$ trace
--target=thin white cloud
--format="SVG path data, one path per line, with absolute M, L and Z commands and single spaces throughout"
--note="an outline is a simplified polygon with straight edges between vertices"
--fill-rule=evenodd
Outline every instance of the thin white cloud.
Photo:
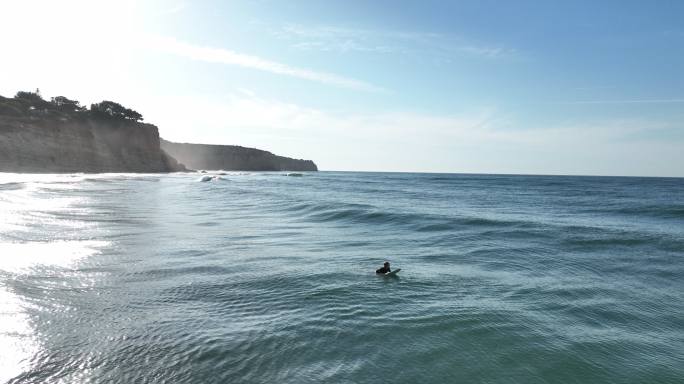
M 615 89 L 615 87 L 613 86 L 599 85 L 595 86 L 585 86 L 572 88 L 572 90 L 577 91 L 589 91 L 602 90 Z
M 462 56 L 477 57 L 491 59 L 520 56 L 516 50 L 497 45 L 486 44 L 469 40 L 462 37 L 437 33 L 415 32 L 408 32 L 346 28 L 334 26 L 305 26 L 297 24 L 287 24 L 271 32 L 277 37 L 289 41 L 293 48 L 305 50 L 335 51 L 343 53 L 355 51 L 360 52 L 389 53 L 406 54 L 411 53 L 444 58 Z
M 186 9 L 187 5 L 186 3 L 178 3 L 165 11 L 166 14 L 173 14 L 178 13 Z
M 378 92 L 383 89 L 367 82 L 331 73 L 289 66 L 289 65 L 221 48 L 217 48 L 194 45 L 166 37 L 152 36 L 147 39 L 148 46 L 154 49 L 199 61 L 214 63 L 219 63 L 239 66 L 302 79 L 340 87 L 363 91 Z
M 412 144 L 427 142 L 437 145 L 448 144 L 471 145 L 475 147 L 497 143 L 504 145 L 556 146 L 560 148 L 571 142 L 581 146 L 589 142 L 600 144 L 612 143 L 651 132 L 675 128 L 673 124 L 646 120 L 624 119 L 605 119 L 580 124 L 528 127 L 522 128 L 514 119 L 505 117 L 493 108 L 483 108 L 459 115 L 447 115 L 392 111 L 380 113 L 330 112 L 293 103 L 263 98 L 250 90 L 238 89 L 236 93 L 220 101 L 201 98 L 174 98 L 160 103 L 159 118 L 175 122 L 181 121 L 180 117 L 168 115 L 177 109 L 168 110 L 168 105 L 190 105 L 194 107 L 177 110 L 188 111 L 188 120 L 197 120 L 199 116 L 206 116 L 207 120 L 195 125 L 205 125 L 213 127 L 205 133 L 220 136 L 227 130 L 235 130 L 234 134 L 239 136 L 241 130 L 267 131 L 274 136 L 327 136 L 338 139 L 352 139 L 361 135 L 367 140 Z M 183 133 L 188 133 L 185 122 L 179 125 Z M 230 119 L 217 119 L 216 116 L 226 116 Z M 658 140 L 659 136 L 653 136 L 651 140 Z
M 571 105 L 576 104 L 665 104 L 680 103 L 684 103 L 684 99 L 644 99 L 638 100 L 590 100 L 578 101 L 560 102 L 555 104 L 567 104 Z

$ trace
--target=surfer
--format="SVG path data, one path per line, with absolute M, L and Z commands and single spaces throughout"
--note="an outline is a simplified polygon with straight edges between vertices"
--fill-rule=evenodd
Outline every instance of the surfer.
M 391 272 L 390 265 L 390 263 L 389 262 L 385 262 L 383 265 L 383 267 L 376 270 L 376 274 L 385 274 Z

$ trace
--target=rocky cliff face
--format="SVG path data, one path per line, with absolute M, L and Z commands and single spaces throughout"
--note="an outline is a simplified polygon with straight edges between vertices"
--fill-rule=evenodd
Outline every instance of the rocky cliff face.
M 165 172 L 186 170 L 183 166 L 161 150 L 158 129 L 154 125 L 125 120 L 108 119 L 104 120 L 87 117 L 77 118 L 67 118 L 41 117 L 38 113 L 31 116 L 14 116 L 0 114 L 0 172 L 33 172 L 37 173 L 66 172 L 84 172 L 88 173 L 111 172 Z
M 194 169 L 210 169 L 258 171 L 318 171 L 317 167 L 314 161 L 294 159 L 275 155 L 270 152 L 257 149 L 237 146 L 175 143 L 161 139 L 161 148 L 170 155 L 188 167 Z

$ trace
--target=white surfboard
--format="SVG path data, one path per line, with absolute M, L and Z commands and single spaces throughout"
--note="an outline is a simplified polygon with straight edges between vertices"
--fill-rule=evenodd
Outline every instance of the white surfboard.
M 396 276 L 397 273 L 401 271 L 401 268 L 397 268 L 399 269 L 396 269 L 390 272 L 384 274 L 383 276 Z

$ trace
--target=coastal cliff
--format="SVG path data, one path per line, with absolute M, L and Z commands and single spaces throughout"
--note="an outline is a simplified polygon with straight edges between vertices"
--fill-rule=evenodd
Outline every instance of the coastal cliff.
M 73 121 L 57 121 L 50 119 L 13 118 L 0 115 L 0 172 L 27 172 L 31 173 L 74 172 L 96 173 L 107 172 L 162 172 L 181 171 L 186 169 L 160 149 L 158 129 L 154 125 L 134 122 L 104 122 L 87 119 Z
M 161 139 L 161 148 L 171 156 L 192 169 L 199 169 L 261 171 L 318 171 L 317 166 L 313 161 L 296 159 L 276 155 L 270 152 L 262 150 L 229 145 L 214 145 L 179 143 L 171 142 Z
M 88 111 L 77 102 L 63 97 L 53 98 L 52 102 L 45 101 L 37 93 L 19 92 L 14 99 L 0 97 L 0 172 L 58 173 L 75 172 L 97 173 L 106 172 L 161 172 L 182 171 L 186 168 L 160 149 L 158 128 L 154 125 L 140 122 L 141 115 L 116 103 L 108 102 L 93 104 Z
M 87 108 L 77 101 L 61 96 L 53 97 L 50 101 L 44 100 L 37 89 L 36 92 L 18 92 L 14 98 L 0 97 L 0 172 L 57 173 L 83 172 L 87 173 L 120 172 L 135 172 L 146 173 L 186 171 L 185 165 L 195 169 L 211 169 L 265 171 L 318 171 L 312 160 L 301 160 L 278 156 L 263 150 L 226 145 L 182 144 L 160 140 L 158 127 L 144 122 L 141 114 L 110 100 L 92 104 Z

